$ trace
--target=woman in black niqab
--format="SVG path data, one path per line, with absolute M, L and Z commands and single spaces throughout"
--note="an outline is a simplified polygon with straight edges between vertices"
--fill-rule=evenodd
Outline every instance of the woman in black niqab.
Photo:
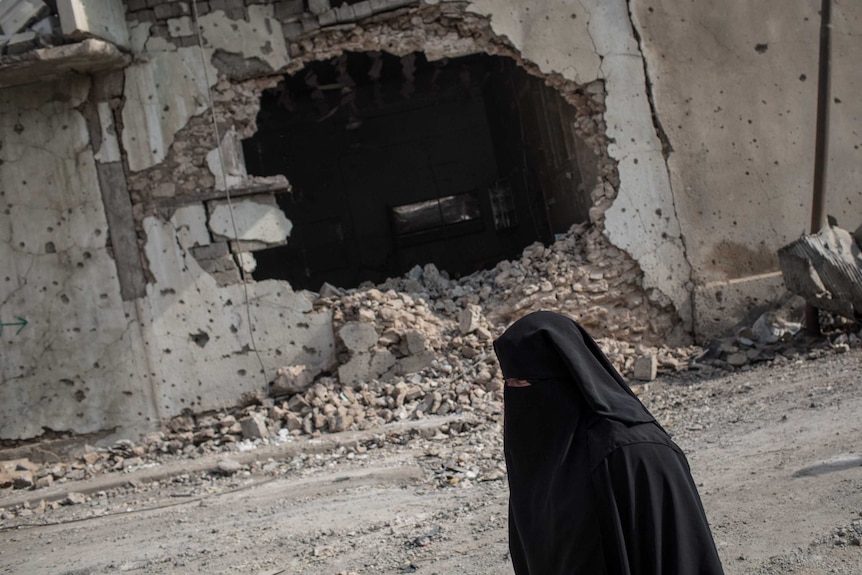
M 506 381 L 505 394 L 504 446 L 510 491 L 509 514 L 509 544 L 515 575 L 721 575 L 723 571 L 685 455 L 638 400 L 589 335 L 573 320 L 552 312 L 534 312 L 513 323 L 493 344 Z

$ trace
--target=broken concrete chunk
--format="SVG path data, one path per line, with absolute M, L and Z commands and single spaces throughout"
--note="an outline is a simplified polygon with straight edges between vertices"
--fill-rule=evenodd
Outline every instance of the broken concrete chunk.
M 338 333 L 347 349 L 354 352 L 366 352 L 378 342 L 378 335 L 373 324 L 362 322 L 349 322 L 342 327 Z
M 339 432 L 348 429 L 353 423 L 354 418 L 349 415 L 343 415 L 333 414 L 328 416 L 327 421 L 328 427 L 331 432 Z
M 426 350 L 426 339 L 425 335 L 415 330 L 411 330 L 405 334 L 405 336 L 408 352 L 411 354 L 417 354 Z
M 31 22 L 38 20 L 47 15 L 49 11 L 49 7 L 40 0 L 4 0 L 0 2 L 0 32 L 6 35 L 13 35 L 22 30 Z
M 34 485 L 35 478 L 33 472 L 28 470 L 16 470 L 8 472 L 8 473 L 12 480 L 12 485 L 14 489 L 28 489 Z
M 61 505 L 76 505 L 85 503 L 87 500 L 87 496 L 81 493 L 75 492 L 71 492 L 61 501 Z
M 396 359 L 394 355 L 387 350 L 381 350 L 374 353 L 371 358 L 370 365 L 371 376 L 375 378 L 381 376 L 396 364 Z
M 338 288 L 327 282 L 325 282 L 321 287 L 319 291 L 319 297 L 324 298 L 336 298 L 342 296 L 342 291 Z
M 313 382 L 315 377 L 320 374 L 321 370 L 315 367 L 306 365 L 295 365 L 293 366 L 286 366 L 278 369 L 275 378 L 271 384 L 270 389 L 270 394 L 274 396 L 299 393 L 307 389 Z
M 658 361 L 655 355 L 650 354 L 650 355 L 641 356 L 635 361 L 633 369 L 633 378 L 642 381 L 652 381 L 656 379 L 657 375 Z
M 790 291 L 803 297 L 813 307 L 831 312 L 853 320 L 862 314 L 862 253 L 854 237 L 847 231 L 834 226 L 827 226 L 817 233 L 805 236 L 778 250 L 779 261 L 785 284 Z
M 727 363 L 735 367 L 740 367 L 748 363 L 749 359 L 746 352 L 737 352 L 730 355 L 726 358 Z
M 355 355 L 349 360 L 338 367 L 338 379 L 344 385 L 349 385 L 370 379 L 370 354 L 365 353 Z
M 232 459 L 223 459 L 218 461 L 217 466 L 220 472 L 225 475 L 232 475 L 242 470 L 244 467 L 242 464 Z
M 399 367 L 399 372 L 403 374 L 408 374 L 415 373 L 430 366 L 435 356 L 433 352 L 429 350 L 420 353 L 402 358 L 398 363 Z
M 214 201 L 209 204 L 211 209 L 208 225 L 209 229 L 217 238 L 236 239 L 252 242 L 261 242 L 268 246 L 285 244 L 291 233 L 293 225 L 273 199 L 257 197 L 253 199 L 244 199 L 237 201 L 231 205 L 226 202 Z
M 37 36 L 35 32 L 31 31 L 25 31 L 27 32 L 17 33 L 10 38 L 6 47 L 6 51 L 8 55 L 19 55 L 37 48 Z
M 54 479 L 51 474 L 36 479 L 35 484 L 35 488 L 38 489 L 49 487 L 53 485 Z
M 242 434 L 245 439 L 260 439 L 268 436 L 268 431 L 266 426 L 265 417 L 261 414 L 257 413 L 253 413 L 239 421 L 242 429 Z
M 293 412 L 288 412 L 285 419 L 286 428 L 290 431 L 301 431 L 303 427 L 303 420 L 300 416 Z
M 481 308 L 477 305 L 472 304 L 460 312 L 458 317 L 459 321 L 459 329 L 461 333 L 465 335 L 471 333 L 480 327 L 481 315 Z
M 380 350 L 373 353 L 364 352 L 356 354 L 347 362 L 338 367 L 338 375 L 340 382 L 344 385 L 349 385 L 362 382 L 366 382 L 370 380 L 378 377 L 390 370 L 396 364 L 396 359 L 394 355 L 387 350 Z

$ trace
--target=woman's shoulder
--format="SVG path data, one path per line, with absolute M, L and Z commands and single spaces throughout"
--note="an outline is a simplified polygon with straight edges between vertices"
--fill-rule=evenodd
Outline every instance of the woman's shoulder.
M 640 444 L 664 445 L 684 457 L 682 450 L 676 445 L 664 429 L 656 422 L 637 423 L 632 425 L 606 418 L 598 418 L 590 422 L 587 428 L 587 442 L 591 469 L 595 469 L 597 465 L 609 455 L 619 449 Z

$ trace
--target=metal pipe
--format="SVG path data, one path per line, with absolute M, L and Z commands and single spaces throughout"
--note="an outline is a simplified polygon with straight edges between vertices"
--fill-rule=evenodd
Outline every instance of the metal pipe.
M 813 184 L 813 195 L 810 230 L 813 235 L 823 228 L 826 219 L 825 210 L 825 197 L 828 161 L 830 90 L 831 22 L 831 0 L 821 0 L 821 17 L 818 80 L 818 96 L 817 103 L 815 145 L 815 160 Z M 813 335 L 820 335 L 819 316 L 817 308 L 807 303 L 805 311 L 805 325 L 808 332 Z
M 825 198 L 828 158 L 829 129 L 830 69 L 831 35 L 831 0 L 822 0 L 821 15 L 819 63 L 818 78 L 818 90 L 815 145 L 815 159 L 813 189 L 813 198 L 811 220 L 811 233 L 816 233 L 821 230 L 825 222 Z

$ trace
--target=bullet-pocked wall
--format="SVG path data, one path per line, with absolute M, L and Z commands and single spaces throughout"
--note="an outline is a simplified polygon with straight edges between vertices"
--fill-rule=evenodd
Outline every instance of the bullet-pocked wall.
M 125 0 L 131 63 L 123 70 L 90 77 L 68 76 L 54 84 L 2 89 L 0 175 L 6 207 L 2 248 L 8 267 L 2 288 L 3 364 L 0 409 L 0 439 L 37 437 L 46 431 L 131 433 L 189 409 L 198 412 L 237 404 L 243 395 L 263 390 L 278 368 L 291 364 L 332 371 L 336 360 L 331 310 L 315 306 L 314 282 L 253 277 L 268 252 L 290 247 L 306 222 L 290 208 L 303 192 L 303 175 L 260 167 L 244 142 L 263 135 L 266 98 L 275 97 L 289 77 L 306 79 L 302 72 L 380 56 L 383 76 L 398 76 L 398 92 L 412 87 L 404 78 L 413 74 L 414 103 L 436 101 L 462 122 L 442 132 L 462 135 L 434 146 L 440 161 L 427 163 L 429 178 L 413 178 L 403 197 L 383 197 L 391 242 L 401 242 L 391 268 L 349 257 L 350 283 L 377 278 L 456 252 L 465 254 L 459 262 L 438 261 L 457 275 L 514 255 L 533 238 L 549 242 L 570 223 L 588 220 L 613 239 L 602 215 L 619 200 L 635 211 L 629 171 L 619 169 L 618 157 L 629 156 L 631 146 L 651 147 L 652 123 L 630 118 L 626 105 L 647 106 L 625 5 L 553 3 L 514 19 L 508 4 L 398 0 L 331 5 L 327 2 L 189 2 Z M 666 271 L 675 259 L 644 256 L 642 268 L 599 233 L 591 234 L 580 281 L 564 288 L 571 304 L 647 340 L 665 337 L 686 310 L 677 275 Z M 479 225 L 483 230 L 463 244 L 425 242 L 429 235 L 470 231 Z M 530 301 L 506 306 L 542 305 L 541 293 L 510 293 L 505 299 L 527 297 Z M 638 241 L 661 236 L 668 224 L 647 227 Z M 351 118 L 348 104 L 342 131 L 357 120 L 373 127 L 372 117 Z M 644 158 L 640 163 L 656 177 L 664 173 Z M 117 4 L 107 0 L 80 6 L 92 9 Z M 429 87 L 436 70 L 442 96 Z M 441 183 L 433 190 L 420 187 L 436 177 Z M 413 116 L 427 127 L 432 114 Z M 352 268 L 376 268 L 365 277 Z M 303 135 L 311 142 L 317 133 L 310 127 Z M 383 195 L 383 183 L 367 184 Z M 357 208 L 351 218 L 369 217 Z M 529 32 L 541 23 L 543 35 Z
M 667 160 L 679 218 L 686 240 L 687 256 L 692 265 L 695 329 L 701 338 L 723 334 L 737 321 L 745 320 L 747 311 L 761 311 L 784 292 L 776 251 L 808 231 L 812 204 L 821 2 L 759 2 L 756 7 L 746 2 L 694 3 L 675 0 L 631 1 L 632 16 L 642 44 L 657 116 L 667 143 Z M 833 2 L 829 155 L 825 211 L 836 218 L 840 226 L 853 232 L 862 222 L 862 107 L 856 95 L 862 88 L 862 74 L 859 67 L 862 2 Z
M 297 364 L 331 372 L 336 358 L 331 308 L 316 306 L 316 295 L 278 279 L 241 280 L 257 272 L 257 255 L 291 245 L 295 223 L 284 201 L 302 190 L 281 173 L 250 175 L 242 142 L 260 133 L 261 98 L 277 92 L 283 79 L 358 53 L 397 59 L 403 77 L 405 58 L 433 67 L 465 57 L 477 67 L 508 66 L 543 104 L 531 106 L 553 111 L 554 98 L 566 103 L 573 137 L 561 139 L 566 149 L 542 144 L 544 157 L 530 157 L 528 120 L 506 124 L 490 120 L 484 128 L 492 149 L 467 152 L 497 169 L 453 194 L 435 192 L 438 211 L 450 196 L 455 215 L 476 213 L 468 197 L 474 187 L 485 194 L 525 160 L 513 157 L 526 150 L 546 209 L 554 197 L 553 186 L 579 186 L 574 220 L 587 216 L 592 227 L 587 242 L 570 241 L 585 269 L 569 270 L 579 279 L 557 290 L 521 285 L 505 295 L 506 316 L 539 306 L 549 297 L 572 313 L 588 309 L 596 329 L 619 329 L 642 341 L 663 341 L 677 324 L 690 324 L 689 274 L 660 140 L 653 122 L 642 59 L 624 1 L 513 3 L 509 1 L 441 2 L 394 0 L 350 3 L 302 2 L 125 0 L 132 63 L 122 71 L 94 79 L 90 92 L 78 86 L 76 77 L 28 103 L 25 89 L 4 90 L 1 180 L 18 205 L 33 208 L 49 234 L 56 234 L 55 214 L 65 209 L 81 212 L 74 234 L 45 240 L 21 217 L 10 226 L 2 248 L 13 255 L 15 272 L 3 288 L 3 317 L 25 317 L 29 324 L 19 333 L 4 326 L 4 345 L 17 347 L 4 357 L 1 436 L 7 438 L 39 436 L 43 429 L 78 432 L 152 425 L 185 409 L 204 411 L 236 404 L 244 394 L 262 390 L 279 367 Z M 21 142 L 34 125 L 58 142 L 51 161 L 59 158 L 55 181 L 43 183 L 35 198 L 56 198 L 59 206 L 36 204 L 18 181 L 45 172 L 37 160 L 41 144 Z M 426 199 L 417 195 L 414 202 L 391 201 L 406 236 Z M 551 208 L 537 234 L 547 239 L 569 221 Z M 56 333 L 87 333 L 92 339 L 59 348 Z M 94 177 L 78 187 L 71 162 L 86 167 L 91 158 Z M 502 113 L 492 90 L 480 100 L 488 117 Z M 75 290 L 60 291 L 82 269 L 94 273 Z M 79 205 L 61 206 L 67 188 L 86 195 Z M 76 352 L 75 345 L 105 351 L 107 361 Z M 578 174 L 546 170 L 576 159 Z M 62 124 L 77 126 L 73 142 L 60 141 Z M 525 128 L 520 145 L 503 146 L 516 130 Z M 80 238 L 102 229 L 91 250 Z M 58 314 L 53 293 L 67 309 L 84 311 Z M 29 252 L 33 240 L 44 247 L 44 257 Z M 494 138 L 497 129 L 509 130 L 510 136 Z M 95 293 L 100 312 L 90 314 Z M 45 409 L 54 396 L 59 408 Z

